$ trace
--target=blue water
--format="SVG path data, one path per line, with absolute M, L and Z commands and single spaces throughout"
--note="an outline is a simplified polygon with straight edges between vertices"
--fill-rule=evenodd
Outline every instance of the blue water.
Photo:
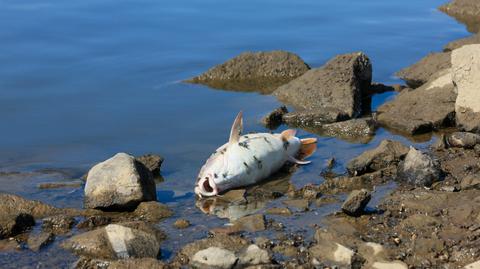
M 71 176 L 80 176 L 94 164 L 122 151 L 137 155 L 150 152 L 161 154 L 166 160 L 162 168 L 165 182 L 158 184 L 159 200 L 180 207 L 193 207 L 192 186 L 199 168 L 214 149 L 226 141 L 232 120 L 238 111 L 244 110 L 246 132 L 266 130 L 259 124 L 260 118 L 280 104 L 272 97 L 255 93 L 228 92 L 180 82 L 245 51 L 272 50 L 280 49 L 298 53 L 311 67 L 318 67 L 337 54 L 363 50 L 372 59 L 375 82 L 400 83 L 393 75 L 398 70 L 413 63 L 432 51 L 439 51 L 446 42 L 469 35 L 463 26 L 435 9 L 445 1 L 433 0 L 387 1 L 381 0 L 347 1 L 265 0 L 220 1 L 170 0 L 90 0 L 76 1 L 54 0 L 0 0 L 0 143 L 0 171 L 14 171 L 29 172 L 44 168 L 67 169 Z M 377 145 L 386 137 L 412 144 L 410 140 L 381 129 L 373 140 L 366 144 L 348 142 L 333 138 L 319 138 L 319 150 L 312 158 L 313 164 L 299 169 L 291 179 L 295 185 L 321 181 L 320 172 L 328 158 L 335 157 L 339 163 L 337 170 L 341 172 L 345 163 L 354 156 Z M 35 185 L 44 181 L 58 181 L 58 176 L 49 177 L 34 174 L 13 181 L 8 177 L 0 177 L 0 191 L 12 192 L 60 206 L 82 207 L 82 190 L 38 190 Z M 388 93 L 374 97 L 373 109 L 394 95 Z M 313 136 L 304 131 L 300 136 Z

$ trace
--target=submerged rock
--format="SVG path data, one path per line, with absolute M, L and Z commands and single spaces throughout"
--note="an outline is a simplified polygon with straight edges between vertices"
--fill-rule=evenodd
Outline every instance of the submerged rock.
M 430 81 L 419 88 L 414 90 L 405 90 L 396 96 L 394 100 L 384 104 L 377 109 L 378 114 L 377 119 L 380 124 L 389 128 L 397 130 L 403 133 L 412 135 L 424 133 L 441 128 L 450 127 L 455 125 L 455 100 L 457 96 L 452 83 L 450 70 L 445 70 L 434 75 Z
M 183 219 L 179 219 L 175 221 L 173 225 L 174 225 L 175 228 L 180 229 L 184 229 L 189 227 L 190 226 L 190 222 L 187 220 Z
M 441 180 L 441 171 L 439 167 L 439 163 L 431 158 L 431 157 L 412 147 L 410 149 L 403 162 L 399 166 L 399 170 L 398 175 L 400 179 L 416 186 L 424 186 L 429 187 L 435 182 Z
M 162 164 L 164 160 L 164 158 L 159 155 L 153 154 L 146 154 L 135 158 L 137 159 L 136 160 L 143 164 L 154 176 L 159 176 L 160 174 L 160 169 Z
M 215 88 L 244 91 L 259 91 L 263 93 L 270 93 L 277 87 L 291 80 L 300 76 L 309 70 L 308 66 L 298 55 L 284 51 L 270 51 L 268 52 L 245 52 L 225 62 L 210 69 L 206 72 L 198 76 L 188 80 L 185 82 L 203 84 Z
M 28 239 L 27 243 L 29 248 L 33 251 L 38 251 L 42 248 L 46 246 L 54 240 L 54 236 L 52 233 L 48 232 L 42 232 L 38 234 L 31 234 Z
M 140 162 L 136 161 L 134 157 L 124 153 L 119 153 L 109 159 L 96 165 L 89 171 L 85 188 L 84 206 L 87 208 L 94 208 L 108 210 L 130 210 L 135 208 L 140 202 L 156 200 L 156 190 L 154 181 L 151 172 Z
M 318 121 L 328 120 L 328 122 L 334 122 L 330 119 L 341 118 L 350 118 L 357 117 L 364 112 L 363 101 L 370 85 L 372 77 L 372 66 L 368 57 L 362 53 L 361 52 L 339 55 L 332 59 L 320 68 L 310 70 L 296 79 L 280 87 L 273 93 L 279 100 L 295 107 L 298 111 L 297 118 L 303 114 L 311 116 L 320 116 Z M 321 115 L 327 115 L 327 113 L 334 113 L 326 117 Z
M 383 140 L 378 147 L 374 149 L 366 151 L 360 155 L 353 159 L 347 164 L 347 168 L 348 172 L 352 175 L 361 175 L 366 173 L 380 170 L 385 168 L 391 165 L 395 165 L 399 163 L 402 158 L 408 153 L 409 148 L 397 141 L 387 140 Z
M 429 81 L 432 76 L 442 70 L 448 69 L 451 65 L 450 60 L 450 52 L 441 52 L 439 53 L 432 53 L 426 56 L 416 63 L 411 66 L 405 68 L 396 73 L 396 77 L 397 76 L 405 81 L 409 87 L 414 88 L 419 87 L 428 81 Z
M 235 231 L 242 231 L 255 232 L 262 231 L 266 229 L 265 219 L 264 215 L 260 214 L 254 214 L 256 215 L 245 216 L 238 219 L 233 222 L 232 229 Z
M 446 138 L 449 147 L 459 147 L 469 149 L 471 149 L 475 147 L 475 145 L 480 144 L 480 135 L 472 133 L 466 132 L 455 132 L 451 134 Z
M 371 193 L 365 189 L 360 189 L 362 190 L 353 190 L 342 205 L 342 211 L 351 216 L 360 216 L 364 211 L 364 210 L 371 198 Z
M 451 59 L 452 63 L 453 81 L 458 94 L 455 104 L 455 108 L 457 124 L 459 127 L 466 131 L 480 132 L 480 50 L 480 44 L 474 45 L 467 45 L 453 51 Z
M 283 116 L 288 113 L 288 110 L 286 106 L 282 106 L 278 108 L 271 112 L 263 118 L 262 119 L 261 121 L 263 125 L 270 129 L 275 129 L 283 123 L 284 123 Z

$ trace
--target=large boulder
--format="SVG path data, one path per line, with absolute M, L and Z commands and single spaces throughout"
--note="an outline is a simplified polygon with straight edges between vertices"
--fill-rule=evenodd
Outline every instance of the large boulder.
M 480 2 L 477 0 L 454 0 L 438 8 L 441 9 L 440 10 L 453 17 L 460 22 L 466 24 L 467 28 L 470 32 L 475 33 L 480 32 Z
M 124 153 L 119 153 L 111 158 L 94 166 L 88 173 L 85 189 L 84 206 L 87 208 L 93 208 L 107 210 L 133 210 L 141 201 L 149 201 L 156 200 L 156 189 L 152 174 L 144 165 L 137 161 L 134 157 Z
M 245 91 L 259 91 L 265 93 L 270 93 L 277 87 L 291 80 L 300 76 L 309 70 L 309 66 L 297 55 L 286 51 L 271 51 L 267 52 L 246 52 L 210 69 L 206 72 L 196 77 L 190 79 L 185 82 L 203 84 L 215 88 Z
M 455 125 L 455 101 L 457 97 L 451 78 L 451 74 L 449 69 L 440 72 L 434 75 L 431 81 L 414 90 L 404 90 L 396 96 L 394 100 L 384 104 L 377 109 L 378 114 L 377 119 L 379 124 L 406 134 L 414 135 L 428 132 L 446 127 L 450 127 Z
M 347 168 L 348 172 L 352 175 L 360 175 L 371 172 L 377 171 L 385 168 L 389 166 L 398 164 L 409 151 L 408 147 L 397 141 L 387 140 L 383 140 L 378 147 L 371 150 L 366 151 L 360 155 L 353 159 L 347 164 Z
M 412 147 L 410 149 L 403 162 L 401 162 L 399 166 L 398 177 L 401 180 L 413 185 L 418 186 L 424 186 L 429 187 L 435 182 L 441 180 L 442 172 L 441 172 L 439 163 L 431 157 Z
M 134 223 L 127 223 L 111 224 L 101 228 L 74 236 L 62 243 L 62 247 L 79 255 L 94 258 L 116 259 L 137 258 L 155 258 L 159 255 L 160 249 L 160 244 L 164 237 L 163 233 L 150 226 L 144 224 L 132 222 Z
M 455 87 L 458 93 L 455 106 L 457 125 L 467 131 L 473 131 L 480 132 L 480 44 L 473 45 L 467 45 L 453 51 L 451 59 L 452 63 L 452 76 Z
M 320 68 L 310 70 L 296 79 L 278 88 L 273 94 L 281 101 L 291 105 L 301 113 L 327 115 L 329 111 L 333 111 L 335 115 L 329 118 L 352 118 L 360 116 L 364 111 L 364 99 L 371 83 L 372 77 L 372 66 L 368 57 L 360 52 L 355 53 L 339 55 L 332 59 Z M 301 117 L 300 113 L 297 117 Z
M 395 75 L 405 81 L 410 88 L 416 88 L 420 86 L 429 81 L 432 76 L 436 73 L 442 70 L 450 68 L 451 65 L 450 60 L 450 52 L 442 52 L 438 53 L 433 53 L 429 54 L 414 64 L 399 71 Z

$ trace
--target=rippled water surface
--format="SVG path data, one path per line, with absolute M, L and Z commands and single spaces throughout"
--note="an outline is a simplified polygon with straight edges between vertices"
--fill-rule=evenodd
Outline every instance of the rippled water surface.
M 336 54 L 360 51 L 367 53 L 373 62 L 375 82 L 400 83 L 392 74 L 419 59 L 431 51 L 439 50 L 446 42 L 468 35 L 463 26 L 435 9 L 444 1 L 432 0 L 388 1 L 381 0 L 345 1 L 268 0 L 216 1 L 90 0 L 76 1 L 54 0 L 0 0 L 0 154 L 0 171 L 23 173 L 0 175 L 0 191 L 14 193 L 60 206 L 82 207 L 82 189 L 38 190 L 37 183 L 67 180 L 81 176 L 90 166 L 121 151 L 137 155 L 151 152 L 161 154 L 166 160 L 162 168 L 163 182 L 157 186 L 160 201 L 167 203 L 176 210 L 176 216 L 190 215 L 195 226 L 184 236 L 190 239 L 203 237 L 199 227 L 205 220 L 213 226 L 223 223 L 216 217 L 203 215 L 195 206 L 192 192 L 194 180 L 199 168 L 211 152 L 226 141 L 232 120 L 239 109 L 244 111 L 246 132 L 266 130 L 258 123 L 261 117 L 279 105 L 273 97 L 254 93 L 228 92 L 180 82 L 245 51 L 282 49 L 297 53 L 312 67 L 320 66 Z M 297 187 L 309 182 L 321 182 L 320 170 L 325 167 L 325 160 L 334 156 L 338 161 L 337 171 L 342 173 L 344 164 L 354 156 L 388 138 L 398 139 L 406 143 L 411 141 L 381 129 L 368 144 L 353 143 L 331 138 L 319 138 L 319 150 L 312 158 L 313 164 L 299 168 L 289 180 Z M 12 265 L 13 261 L 29 267 L 39 261 L 48 264 L 55 245 L 39 254 L 25 252 L 0 254 L 0 266 Z M 183 242 L 182 235 L 177 235 L 164 250 L 167 255 Z M 388 93 L 374 97 L 374 109 L 393 95 Z M 56 265 L 66 266 L 74 258 L 66 254 Z M 173 220 L 162 224 L 167 230 Z M 313 136 L 303 131 L 300 136 Z

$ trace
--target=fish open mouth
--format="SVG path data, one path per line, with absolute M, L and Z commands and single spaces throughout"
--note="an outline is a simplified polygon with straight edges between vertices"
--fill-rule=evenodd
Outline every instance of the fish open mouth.
M 196 189 L 195 187 L 195 191 L 198 195 L 203 196 L 214 196 L 218 194 L 218 189 L 215 183 L 212 178 L 208 177 L 205 177 L 198 182 L 198 185 Z

